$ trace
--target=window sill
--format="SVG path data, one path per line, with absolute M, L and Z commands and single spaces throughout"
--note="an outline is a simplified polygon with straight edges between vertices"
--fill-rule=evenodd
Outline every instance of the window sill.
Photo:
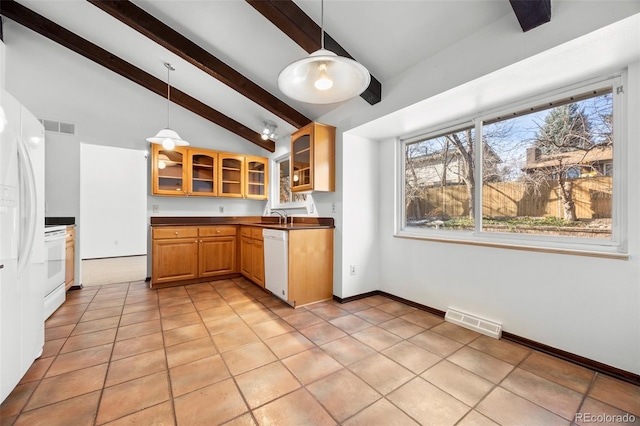
M 535 252 L 582 256 L 589 257 L 604 258 L 622 260 L 629 260 L 629 254 L 620 252 L 591 250 L 572 248 L 564 248 L 545 246 L 539 246 L 516 243 L 496 242 L 457 238 L 441 238 L 432 236 L 403 233 L 395 233 L 394 237 L 398 238 L 436 242 L 455 244 L 516 250 Z

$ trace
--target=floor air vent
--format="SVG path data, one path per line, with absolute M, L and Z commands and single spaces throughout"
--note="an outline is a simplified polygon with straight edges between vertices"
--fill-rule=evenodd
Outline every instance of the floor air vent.
M 465 313 L 449 309 L 448 309 L 445 316 L 445 320 L 497 339 L 501 338 L 502 325 Z
M 38 120 L 42 123 L 46 131 L 48 131 L 66 134 L 75 134 L 75 124 L 62 122 L 51 120 L 43 119 Z

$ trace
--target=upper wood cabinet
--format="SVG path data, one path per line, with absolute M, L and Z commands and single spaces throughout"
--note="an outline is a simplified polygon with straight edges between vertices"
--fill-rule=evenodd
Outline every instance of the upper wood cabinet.
M 188 149 L 188 164 L 187 168 L 188 184 L 188 195 L 199 196 L 216 196 L 218 187 L 218 153 L 210 150 L 194 149 Z
M 187 148 L 177 147 L 172 150 L 166 150 L 160 145 L 156 144 L 152 144 L 152 193 L 156 195 L 187 195 L 186 180 L 187 182 Z
M 292 192 L 315 191 L 326 191 L 331 192 L 335 191 L 335 127 L 319 123 L 312 122 L 295 132 L 291 136 L 291 159 L 290 164 L 291 188 Z
M 243 197 L 244 195 L 245 177 L 244 156 L 238 154 L 226 153 L 219 153 L 219 160 L 221 176 L 218 194 L 221 196 L 230 197 Z
M 177 147 L 172 150 L 167 150 L 156 144 L 152 144 L 152 195 L 189 196 L 207 196 L 232 197 L 258 199 L 267 199 L 268 193 L 268 159 L 263 157 L 251 156 L 195 148 Z
M 245 185 L 245 194 L 247 198 L 260 199 L 267 199 L 268 177 L 268 160 L 262 157 L 248 156 L 245 159 L 245 168 L 246 172 Z

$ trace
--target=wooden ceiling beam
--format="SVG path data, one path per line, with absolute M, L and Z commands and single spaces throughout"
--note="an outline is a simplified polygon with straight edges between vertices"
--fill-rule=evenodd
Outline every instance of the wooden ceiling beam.
M 139 7 L 127 0 L 87 0 L 102 10 L 185 60 L 235 90 L 239 93 L 297 128 L 302 127 L 312 121 L 311 120 L 232 68 L 210 53 Z
M 551 0 L 510 0 L 511 5 L 523 31 L 526 32 L 532 29 L 550 21 L 551 17 Z
M 291 0 L 245 0 L 254 8 L 306 51 L 312 53 L 321 48 L 321 33 L 322 29 Z M 371 74 L 371 81 L 369 86 L 360 96 L 370 104 L 373 105 L 381 101 L 382 89 L 381 83 Z M 341 56 L 347 57 L 355 60 L 338 42 L 325 32 L 325 48 Z
M 0 5 L 0 14 L 87 58 L 157 94 L 165 98 L 167 90 L 167 84 L 163 81 L 129 63 L 55 23 L 12 0 L 1 0 Z M 261 139 L 261 135 L 229 117 L 181 91 L 171 86 L 171 101 L 229 131 L 271 152 L 275 152 L 275 143 L 269 140 L 265 141 Z

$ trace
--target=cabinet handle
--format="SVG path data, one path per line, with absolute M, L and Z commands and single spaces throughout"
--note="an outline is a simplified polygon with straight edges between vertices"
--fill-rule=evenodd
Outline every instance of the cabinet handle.
M 178 231 L 175 231 L 175 235 L 177 236 L 178 235 Z
M 219 230 L 215 231 L 219 234 L 221 231 Z

